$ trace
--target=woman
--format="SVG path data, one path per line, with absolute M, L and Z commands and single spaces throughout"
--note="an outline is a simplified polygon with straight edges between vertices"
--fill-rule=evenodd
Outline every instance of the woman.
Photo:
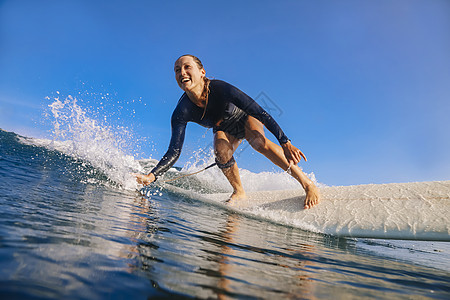
M 138 183 L 147 185 L 153 182 L 173 165 L 180 155 L 184 139 L 187 122 L 195 122 L 206 127 L 213 128 L 214 136 L 214 148 L 217 166 L 221 169 L 233 188 L 229 202 L 234 202 L 246 197 L 239 175 L 239 170 L 232 155 L 244 137 L 255 150 L 263 154 L 275 164 L 292 175 L 302 186 L 306 193 L 304 207 L 309 208 L 319 203 L 319 190 L 297 165 L 302 158 L 306 160 L 305 155 L 297 148 L 293 146 L 274 119 L 252 99 L 234 86 L 219 80 L 209 80 L 206 76 L 206 72 L 200 60 L 192 55 L 182 55 L 175 63 L 174 71 L 176 80 L 181 89 L 185 92 L 180 99 L 171 117 L 172 133 L 169 149 L 154 169 L 147 175 L 135 174 Z M 266 138 L 264 132 L 264 125 L 276 137 L 281 147 Z

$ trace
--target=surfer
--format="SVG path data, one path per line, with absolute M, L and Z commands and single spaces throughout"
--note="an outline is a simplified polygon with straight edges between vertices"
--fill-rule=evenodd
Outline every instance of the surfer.
M 213 128 L 214 138 L 214 150 L 217 165 L 221 170 L 233 188 L 233 192 L 229 200 L 230 204 L 246 197 L 239 174 L 238 168 L 233 156 L 233 154 L 244 137 L 254 149 L 264 155 L 276 165 L 286 171 L 300 183 L 306 192 L 304 207 L 310 208 L 319 202 L 319 190 L 297 165 L 302 158 L 306 161 L 305 155 L 297 148 L 290 141 L 273 118 L 251 98 L 232 85 L 220 80 L 211 80 L 206 77 L 206 72 L 201 61 L 193 55 L 183 55 L 176 60 L 174 68 L 176 81 L 181 89 L 185 92 L 181 97 L 171 117 L 172 134 L 168 150 L 153 170 L 147 175 L 135 174 L 138 183 L 147 185 L 153 182 L 174 165 L 180 155 L 184 140 L 187 122 L 194 122 L 209 128 Z M 264 133 L 264 126 L 278 139 L 279 146 L 267 139 Z

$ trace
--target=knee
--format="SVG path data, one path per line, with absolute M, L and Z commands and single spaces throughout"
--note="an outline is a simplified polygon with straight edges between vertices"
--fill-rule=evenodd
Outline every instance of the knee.
M 228 149 L 215 149 L 216 162 L 219 164 L 225 164 L 231 160 L 233 156 L 233 151 L 232 151 Z
M 252 147 L 252 148 L 261 153 L 265 152 L 268 148 L 268 144 L 267 139 L 263 136 L 259 136 L 261 137 L 256 137 L 250 140 L 249 142 Z

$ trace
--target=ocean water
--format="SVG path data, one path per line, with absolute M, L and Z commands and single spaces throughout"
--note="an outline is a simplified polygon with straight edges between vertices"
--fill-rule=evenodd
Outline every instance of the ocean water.
M 391 240 L 353 238 L 313 232 L 297 227 L 283 225 L 276 221 L 253 218 L 202 200 L 199 196 L 229 191 L 226 181 L 217 169 L 176 181 L 171 185 L 161 183 L 139 191 L 129 172 L 148 172 L 156 162 L 150 159 L 137 161 L 122 148 L 121 139 L 111 128 L 94 123 L 73 103 L 58 101 L 53 102 L 55 140 L 41 140 L 0 130 L 0 299 L 160 299 L 164 298 L 235 299 L 356 299 L 365 298 L 388 299 L 450 299 L 450 242 Z M 298 188 L 285 173 L 254 173 L 242 169 L 243 182 L 249 190 L 284 189 Z M 167 178 L 200 168 L 210 161 L 199 161 L 179 169 L 170 169 Z M 71 113 L 65 114 L 64 109 L 69 103 Z

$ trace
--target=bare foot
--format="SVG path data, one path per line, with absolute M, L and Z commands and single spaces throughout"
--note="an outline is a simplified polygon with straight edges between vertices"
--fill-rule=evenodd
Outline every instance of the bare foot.
M 228 200 L 226 200 L 226 203 L 229 205 L 234 206 L 237 202 L 238 204 L 239 200 L 243 200 L 247 199 L 247 197 L 245 191 L 241 191 L 241 192 L 234 191 Z
M 304 203 L 304 209 L 308 209 L 313 207 L 314 206 L 319 203 L 320 197 L 320 193 L 318 188 L 313 184 L 310 185 L 305 188 L 306 193 L 306 197 Z

